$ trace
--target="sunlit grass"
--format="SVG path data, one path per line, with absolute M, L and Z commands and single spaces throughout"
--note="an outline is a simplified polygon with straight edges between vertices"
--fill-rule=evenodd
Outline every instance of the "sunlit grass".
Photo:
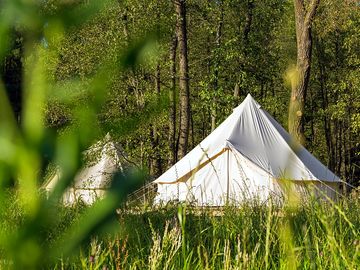
M 131 213 L 126 209 L 120 209 L 115 234 L 95 234 L 89 244 L 83 245 L 81 249 L 70 256 L 63 256 L 52 262 L 49 269 L 300 269 L 356 269 L 360 262 L 360 238 L 359 225 L 352 229 L 348 221 L 356 225 L 360 224 L 359 211 L 348 205 L 359 205 L 358 199 L 346 199 L 337 203 L 338 209 L 329 204 L 314 202 L 289 210 L 271 205 L 264 206 L 248 204 L 237 208 L 229 206 L 214 214 L 208 209 L 194 209 L 182 206 L 175 206 L 154 210 L 149 209 L 141 213 Z M 71 222 L 81 215 L 73 209 L 63 210 L 65 220 Z M 65 229 L 59 225 L 52 231 L 48 239 L 52 241 Z M 19 210 L 12 211 L 14 221 L 19 223 Z M 70 226 L 64 221 L 62 226 Z M 347 216 L 347 222 L 342 214 Z

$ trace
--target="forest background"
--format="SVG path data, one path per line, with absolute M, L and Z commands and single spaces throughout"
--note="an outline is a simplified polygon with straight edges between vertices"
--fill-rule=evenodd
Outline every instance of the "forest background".
M 77 126 L 75 113 L 79 107 L 84 107 L 95 95 L 88 89 L 93 77 L 109 60 L 128 64 L 129 68 L 108 70 L 108 89 L 102 109 L 90 121 L 99 138 L 109 132 L 114 139 L 121 142 L 125 151 L 135 164 L 148 170 L 153 179 L 157 177 L 203 139 L 233 111 L 249 93 L 287 129 L 291 92 L 291 83 L 296 73 L 297 47 L 294 1 L 263 0 L 230 1 L 192 0 L 183 1 L 182 11 L 171 1 L 134 0 L 107 1 L 104 7 L 89 20 L 79 26 L 69 26 L 65 33 L 61 26 L 53 22 L 44 24 L 34 43 L 46 56 L 44 61 L 47 80 L 54 86 L 48 97 L 44 120 L 48 128 L 61 133 L 69 126 Z M 358 1 L 348 0 L 321 0 L 311 23 L 312 44 L 310 78 L 305 96 L 304 123 L 304 143 L 306 148 L 343 179 L 356 186 L 360 178 L 360 148 L 359 143 L 360 123 L 360 9 Z M 15 24 L 11 31 L 10 47 L 2 64 L 2 77 L 14 111 L 20 123 L 24 98 L 22 92 L 24 81 L 23 71 L 30 56 L 25 54 L 24 45 L 30 37 L 26 35 L 27 26 Z M 87 1 L 44 1 L 39 6 L 39 13 L 55 13 L 63 9 L 81 8 Z M 124 61 L 118 53 L 125 48 L 129 53 Z M 310 1 L 305 1 L 305 10 L 311 6 Z M 186 24 L 183 30 L 180 25 L 183 20 Z M 185 49 L 187 59 L 183 58 Z

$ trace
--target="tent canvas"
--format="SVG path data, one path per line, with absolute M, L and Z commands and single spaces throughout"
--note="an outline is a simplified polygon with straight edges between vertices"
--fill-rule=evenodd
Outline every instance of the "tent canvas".
M 218 206 L 256 198 L 265 201 L 273 196 L 282 198 L 288 183 L 292 183 L 291 188 L 298 194 L 306 193 L 311 188 L 316 196 L 327 196 L 334 198 L 341 180 L 303 147 L 294 144 L 291 137 L 276 120 L 271 117 L 249 94 L 244 100 L 223 123 L 182 159 L 154 181 L 158 188 L 158 193 L 155 199 L 155 203 L 174 201 L 186 201 L 198 205 L 207 205 Z
M 113 142 L 108 134 L 105 139 L 96 143 L 88 150 L 84 152 L 84 156 L 92 161 L 88 161 L 86 166 L 79 171 L 70 187 L 64 192 L 62 199 L 63 204 L 68 205 L 72 205 L 80 200 L 89 205 L 93 203 L 98 199 L 103 197 L 110 184 L 112 176 L 117 171 L 122 171 L 126 158 L 123 153 L 121 146 Z M 61 172 L 58 168 L 52 177 L 45 183 L 44 188 L 47 192 L 51 192 L 61 177 Z

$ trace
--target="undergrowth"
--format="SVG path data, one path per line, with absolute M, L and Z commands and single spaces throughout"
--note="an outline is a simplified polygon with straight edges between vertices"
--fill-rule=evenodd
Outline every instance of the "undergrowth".
M 129 211 L 129 209 L 119 209 L 118 226 L 115 234 L 94 234 L 90 243 L 82 246 L 74 256 L 60 258 L 48 267 L 55 269 L 299 269 L 357 269 L 360 264 L 360 201 L 356 198 L 349 198 L 332 203 L 314 201 L 297 207 L 279 207 L 272 205 L 245 204 L 240 207 L 230 206 L 221 209 L 193 208 L 186 206 L 174 206 L 158 209 L 150 209 L 140 212 Z M 64 222 L 49 232 L 48 242 L 60 235 L 67 223 L 76 217 L 76 208 L 60 208 L 63 213 Z M 15 222 L 21 222 L 21 210 L 9 207 L 12 215 L 7 217 Z

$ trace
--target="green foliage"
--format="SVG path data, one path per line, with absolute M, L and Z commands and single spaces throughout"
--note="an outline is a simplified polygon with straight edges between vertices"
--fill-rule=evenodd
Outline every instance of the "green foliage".
M 110 131 L 115 138 L 137 122 L 140 126 L 127 134 L 126 139 L 118 137 L 126 147 L 126 151 L 144 167 L 150 168 L 153 160 L 159 156 L 154 154 L 154 149 L 158 149 L 163 169 L 169 165 L 167 161 L 170 149 L 168 141 L 169 120 L 167 110 L 155 109 L 152 105 L 157 95 L 155 72 L 159 65 L 160 91 L 164 98 L 171 87 L 172 76 L 170 69 L 169 48 L 175 29 L 175 14 L 173 4 L 169 2 L 135 0 L 137 1 L 111 1 L 91 20 L 79 27 L 65 28 L 66 35 L 51 35 L 54 29 L 62 29 L 55 23 L 44 28 L 49 42 L 47 55 L 51 56 L 45 65 L 54 88 L 50 95 L 60 95 L 58 88 L 68 89 L 62 95 L 69 102 L 56 98 L 50 98 L 45 115 L 50 127 L 63 128 L 76 120 L 73 115 L 74 110 L 89 99 L 87 88 L 91 77 L 110 59 L 131 64 L 137 62 L 136 68 L 108 70 L 109 86 L 104 107 L 96 117 L 96 123 L 103 134 Z M 268 0 L 264 1 L 187 1 L 189 62 L 191 103 L 191 125 L 190 148 L 202 140 L 211 131 L 211 118 L 215 113 L 217 126 L 249 92 L 286 128 L 290 86 L 288 78 L 296 59 L 296 40 L 293 5 L 291 1 Z M 347 159 L 357 162 L 352 153 L 358 152 L 356 138 L 358 131 L 358 59 L 358 10 L 352 1 L 322 1 L 313 28 L 314 48 L 310 86 L 305 109 L 307 148 L 341 177 L 355 178 L 354 168 Z M 149 42 L 138 55 L 142 59 L 156 50 L 158 57 L 146 57 L 145 61 L 139 61 L 131 54 L 143 45 L 144 36 Z M 154 127 L 157 131 L 157 146 L 150 136 Z M 129 53 L 125 59 L 117 52 L 125 48 Z M 117 120 L 133 117 L 139 120 L 126 122 Z M 344 146 L 335 146 L 337 136 Z M 155 115 L 147 120 L 141 113 Z M 238 89 L 239 97 L 234 97 L 234 88 Z M 351 130 L 345 137 L 341 135 L 344 130 Z M 151 111 L 142 109 L 148 104 Z M 336 160 L 341 160 L 341 165 L 337 166 Z
M 359 70 L 356 66 L 358 62 L 358 36 L 359 10 L 355 1 L 322 1 L 320 6 L 318 15 L 314 22 L 314 47 L 312 71 L 308 100 L 305 112 L 308 122 L 306 126 L 309 150 L 313 152 L 324 160 L 333 171 L 351 183 L 357 183 L 357 161 L 358 143 L 357 114 L 359 107 Z
M 118 230 L 116 210 L 124 201 L 127 195 L 143 182 L 144 175 L 134 171 L 114 174 L 112 184 L 104 199 L 98 201 L 91 207 L 84 209 L 66 209 L 58 205 L 63 193 L 70 184 L 81 165 L 81 152 L 89 146 L 101 133 L 95 120 L 104 106 L 113 74 L 128 69 L 132 69 L 142 62 L 157 56 L 153 49 L 154 38 L 145 37 L 135 43 L 129 43 L 129 48 L 116 48 L 116 57 L 103 57 L 101 65 L 96 66 L 92 73 L 87 73 L 83 81 L 72 77 L 60 83 L 52 74 L 53 68 L 57 66 L 61 57 L 58 47 L 69 31 L 73 31 L 96 14 L 101 13 L 106 1 L 89 1 L 63 6 L 47 6 L 48 2 L 44 2 L 45 7 L 34 1 L 4 1 L 1 12 L 5 15 L 4 23 L 0 26 L 8 29 L 1 32 L 0 40 L 6 40 L 13 26 L 19 27 L 24 38 L 23 71 L 23 108 L 20 125 L 16 122 L 2 82 L 0 81 L 0 202 L 1 209 L 0 220 L 0 267 L 10 269 L 39 269 L 48 268 L 61 257 L 70 258 L 81 246 L 87 243 L 92 235 L 103 233 L 110 234 Z M 46 197 L 41 190 L 45 169 L 50 162 L 57 165 L 63 173 L 53 191 Z M 64 120 L 60 117 L 53 118 L 68 126 L 58 133 L 46 124 L 45 119 L 49 117 L 49 107 L 52 103 L 59 104 L 58 109 L 63 115 Z M 6 52 L 7 47 L 1 47 L 1 55 Z M 39 43 L 39 36 L 46 41 Z

